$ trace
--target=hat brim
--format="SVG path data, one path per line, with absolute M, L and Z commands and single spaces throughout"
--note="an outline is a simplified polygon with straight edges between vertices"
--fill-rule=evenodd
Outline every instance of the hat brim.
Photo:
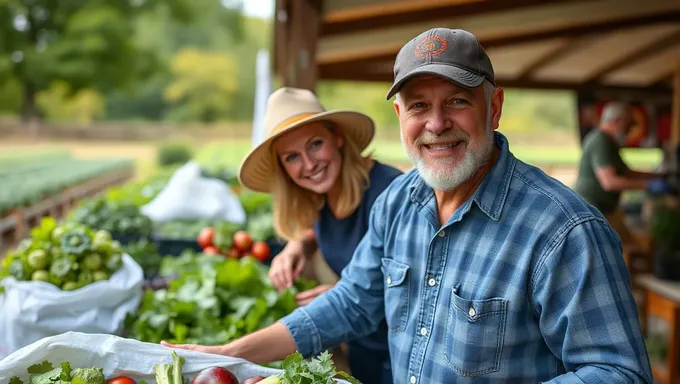
M 359 112 L 342 110 L 334 110 L 320 113 L 298 121 L 270 135 L 258 145 L 250 151 L 241 164 L 238 177 L 240 184 L 249 189 L 255 191 L 267 193 L 271 192 L 271 180 L 273 167 L 278 165 L 272 163 L 271 146 L 273 141 L 285 133 L 309 123 L 323 121 L 331 122 L 340 129 L 347 140 L 351 140 L 356 144 L 360 151 L 366 149 L 374 137 L 375 129 L 373 120 L 368 116 Z
M 441 76 L 462 86 L 468 88 L 474 88 L 482 84 L 484 77 L 480 75 L 471 72 L 452 65 L 440 64 L 428 64 L 417 68 L 406 74 L 393 84 L 389 90 L 386 97 L 387 100 L 391 99 L 401 88 L 404 84 L 407 81 L 418 75 L 432 75 Z

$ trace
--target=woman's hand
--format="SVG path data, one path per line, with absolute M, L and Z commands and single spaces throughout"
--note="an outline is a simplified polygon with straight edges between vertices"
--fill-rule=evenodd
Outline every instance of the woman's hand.
M 296 343 L 289 331 L 279 320 L 277 322 L 263 329 L 259 330 L 223 345 L 215 346 L 207 346 L 192 344 L 171 344 L 161 340 L 161 345 L 172 348 L 190 350 L 221 355 L 238 358 L 242 358 L 257 364 L 270 363 L 274 361 L 280 361 L 290 354 L 296 351 Z
M 300 293 L 296 295 L 296 301 L 299 306 L 303 306 L 309 303 L 314 299 L 323 293 L 333 288 L 335 284 L 324 284 L 311 289 Z
M 282 291 L 292 286 L 295 279 L 297 279 L 303 270 L 307 262 L 307 257 L 305 256 L 303 243 L 300 241 L 289 241 L 285 248 L 272 260 L 271 266 L 269 272 L 269 277 L 272 284 L 277 290 Z
M 161 341 L 160 344 L 167 347 L 178 349 L 182 349 L 214 354 L 224 355 L 225 353 L 224 346 L 206 346 L 194 344 L 174 344 L 168 343 L 164 341 Z

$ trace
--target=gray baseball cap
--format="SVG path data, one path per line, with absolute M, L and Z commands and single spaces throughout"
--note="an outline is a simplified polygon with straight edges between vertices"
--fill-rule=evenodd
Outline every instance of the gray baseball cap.
M 477 87 L 486 79 L 495 85 L 494 70 L 489 58 L 479 42 L 474 35 L 467 31 L 459 29 L 435 28 L 422 33 L 404 45 L 397 55 L 394 66 L 394 82 L 387 95 L 388 100 L 395 95 L 406 81 L 417 75 L 435 75 L 442 76 L 464 87 L 471 88 Z

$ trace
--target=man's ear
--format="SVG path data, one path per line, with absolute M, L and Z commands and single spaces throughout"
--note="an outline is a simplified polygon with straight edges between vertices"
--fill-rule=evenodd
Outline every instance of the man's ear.
M 492 119 L 491 123 L 494 131 L 498 129 L 502 113 L 502 108 L 504 100 L 504 90 L 501 88 L 496 88 L 494 91 L 491 103 L 491 107 L 493 108 Z
M 399 100 L 395 98 L 394 102 L 393 100 L 393 104 L 395 111 L 395 112 L 398 118 L 400 115 L 400 110 L 401 106 Z

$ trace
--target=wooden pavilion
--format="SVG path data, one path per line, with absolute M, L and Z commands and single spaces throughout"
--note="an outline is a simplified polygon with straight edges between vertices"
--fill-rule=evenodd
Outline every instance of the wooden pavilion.
M 475 34 L 489 54 L 494 67 L 498 86 L 516 88 L 573 90 L 579 97 L 579 120 L 583 129 L 587 108 L 607 100 L 620 99 L 636 103 L 645 135 L 653 138 L 651 145 L 663 147 L 675 173 L 680 169 L 678 155 L 680 147 L 680 1 L 673 0 L 330 0 L 276 0 L 273 69 L 280 84 L 314 90 L 318 80 L 392 82 L 394 58 L 405 43 L 422 32 L 434 27 L 462 28 Z M 666 367 L 653 366 L 655 379 L 665 383 L 680 383 L 680 284 L 670 286 L 664 282 L 643 283 L 648 289 L 646 312 L 661 316 L 671 323 Z

